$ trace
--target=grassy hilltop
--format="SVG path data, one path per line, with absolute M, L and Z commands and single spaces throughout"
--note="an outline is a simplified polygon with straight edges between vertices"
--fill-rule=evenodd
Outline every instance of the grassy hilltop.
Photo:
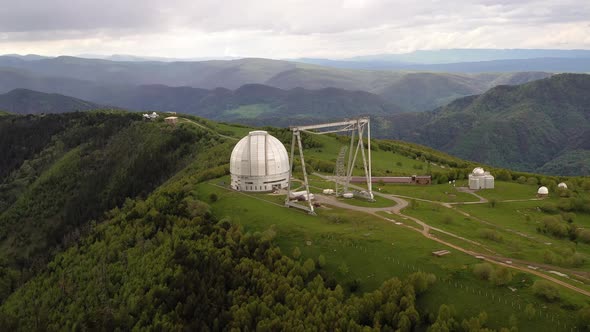
M 374 140 L 372 155 L 375 175 L 432 174 L 435 185 L 425 187 L 376 184 L 377 202 L 327 201 L 315 217 L 282 206 L 284 196 L 239 193 L 227 189 L 229 155 L 235 142 L 251 129 L 184 116 L 176 127 L 161 121 L 143 121 L 138 114 L 119 112 L 90 112 L 39 116 L 6 115 L 0 118 L 0 155 L 9 156 L 0 163 L 0 300 L 0 326 L 21 330 L 50 329 L 134 329 L 176 330 L 181 328 L 218 330 L 239 327 L 253 329 L 298 329 L 315 325 L 322 329 L 445 330 L 515 327 L 521 330 L 569 330 L 587 323 L 588 306 L 590 238 L 585 229 L 590 226 L 590 179 L 543 176 L 490 168 L 497 180 L 497 189 L 473 194 L 459 191 L 447 182 L 454 179 L 459 187 L 475 164 L 414 144 L 398 141 Z M 306 161 L 317 174 L 310 177 L 314 193 L 334 185 L 320 176 L 333 174 L 336 155 L 346 138 L 332 136 L 305 137 Z M 551 196 L 540 201 L 534 197 L 539 184 L 548 185 Z M 290 139 L 288 130 L 266 128 L 287 145 Z M 556 185 L 565 180 L 570 189 L 558 193 Z M 451 254 L 436 258 L 430 252 L 445 249 Z M 300 165 L 296 159 L 295 175 L 300 174 Z M 486 259 L 474 257 L 480 252 Z

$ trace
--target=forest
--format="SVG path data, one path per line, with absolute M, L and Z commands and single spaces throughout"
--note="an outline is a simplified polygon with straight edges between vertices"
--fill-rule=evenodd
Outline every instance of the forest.
M 282 252 L 277 243 L 275 230 L 251 231 L 209 208 L 220 197 L 200 195 L 199 184 L 228 174 L 228 156 L 235 142 L 204 128 L 185 123 L 172 126 L 161 121 L 144 121 L 138 114 L 114 111 L 29 116 L 6 115 L 0 118 L 0 153 L 11 157 L 0 163 L 0 270 L 0 327 L 4 330 L 35 331 L 85 330 L 214 331 L 288 330 L 465 331 L 488 330 L 486 311 L 467 318 L 455 311 L 451 300 L 434 311 L 425 311 L 416 304 L 438 281 L 434 274 L 418 271 L 402 276 L 392 276 L 375 289 L 362 291 L 356 283 L 341 283 L 327 267 L 326 257 L 303 257 L 300 251 Z M 470 167 L 466 163 L 435 151 L 381 142 L 375 146 L 421 157 L 436 158 L 441 163 Z M 305 148 L 322 149 L 321 143 L 306 138 Z M 268 128 L 287 142 L 290 138 L 287 131 Z

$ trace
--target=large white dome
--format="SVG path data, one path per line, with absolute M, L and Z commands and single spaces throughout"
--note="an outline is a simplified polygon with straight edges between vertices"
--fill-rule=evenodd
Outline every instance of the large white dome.
M 289 170 L 289 161 L 287 151 L 280 141 L 265 131 L 252 131 L 245 137 L 240 140 L 233 149 L 230 160 L 231 185 L 233 189 L 243 191 L 270 191 L 279 188 L 285 188 L 288 182 Z
M 549 192 L 547 187 L 543 186 L 539 188 L 537 193 L 540 195 L 547 195 Z

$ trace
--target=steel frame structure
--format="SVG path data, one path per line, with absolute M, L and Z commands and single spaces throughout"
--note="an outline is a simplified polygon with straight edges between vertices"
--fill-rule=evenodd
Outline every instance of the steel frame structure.
M 350 148 L 348 150 L 348 162 L 346 172 L 346 178 L 343 184 L 344 192 L 348 191 L 348 187 L 351 178 L 358 154 L 359 150 L 361 151 L 365 176 L 367 184 L 369 199 L 374 199 L 372 190 L 371 169 L 371 151 L 370 120 L 367 116 L 355 119 L 347 119 L 343 121 L 312 125 L 298 126 L 291 126 L 292 136 L 290 160 L 290 165 L 287 194 L 285 202 L 285 206 L 298 208 L 306 211 L 311 214 L 315 214 L 313 204 L 310 195 L 308 179 L 304 158 L 303 146 L 301 140 L 301 135 L 303 132 L 316 135 L 344 132 L 351 132 Z M 304 206 L 296 203 L 291 200 L 292 176 L 296 144 L 299 152 L 307 197 L 308 206 Z M 365 153 L 364 137 L 366 132 L 367 140 L 367 152 Z M 358 143 L 354 147 L 355 138 L 355 134 L 358 135 Z M 334 181 L 340 181 L 337 177 Z

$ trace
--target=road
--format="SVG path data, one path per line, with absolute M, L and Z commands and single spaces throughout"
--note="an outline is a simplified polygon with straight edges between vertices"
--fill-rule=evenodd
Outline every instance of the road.
M 199 123 L 189 119 L 180 117 L 179 119 L 197 126 L 213 133 L 219 136 L 227 139 L 236 140 L 236 141 L 240 139 L 233 137 L 225 135 L 222 134 L 214 130 Z

